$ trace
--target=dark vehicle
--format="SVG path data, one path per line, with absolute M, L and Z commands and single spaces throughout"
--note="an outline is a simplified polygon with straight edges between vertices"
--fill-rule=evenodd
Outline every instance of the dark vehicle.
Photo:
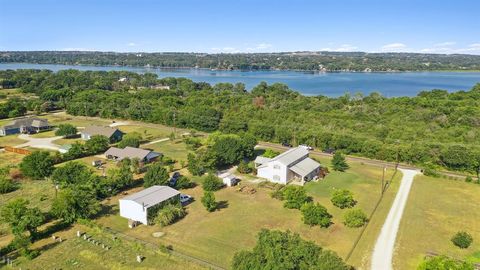
M 287 147 L 292 147 L 292 145 L 290 143 L 284 142 L 283 141 L 282 146 Z
M 331 148 L 327 148 L 329 149 L 326 149 L 322 152 L 329 154 L 334 154 L 335 152 L 335 150 Z
M 174 172 L 169 181 L 169 186 L 173 187 L 176 186 L 177 181 L 180 176 L 181 176 L 179 172 Z

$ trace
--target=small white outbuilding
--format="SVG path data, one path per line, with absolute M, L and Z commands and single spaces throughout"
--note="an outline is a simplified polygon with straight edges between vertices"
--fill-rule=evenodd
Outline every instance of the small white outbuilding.
M 133 227 L 135 223 L 141 223 L 147 225 L 149 224 L 149 209 L 151 211 L 158 210 L 158 207 L 161 207 L 162 203 L 172 200 L 179 200 L 180 196 L 180 192 L 170 187 L 166 186 L 153 186 L 148 188 L 134 194 L 125 197 L 119 200 L 120 216 L 124 217 L 129 219 L 129 226 Z
M 229 187 L 234 186 L 239 182 L 239 180 L 236 176 L 232 174 L 227 172 L 228 173 L 221 174 L 217 177 L 221 178 L 224 184 Z

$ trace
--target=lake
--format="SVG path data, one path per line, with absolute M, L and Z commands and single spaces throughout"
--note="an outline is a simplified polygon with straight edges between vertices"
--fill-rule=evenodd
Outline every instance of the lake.
M 480 80 L 480 72 L 394 72 L 370 73 L 352 72 L 328 73 L 293 71 L 232 71 L 186 68 L 184 69 L 106 66 L 91 66 L 44 64 L 12 63 L 0 63 L 0 70 L 13 69 L 49 69 L 53 71 L 68 69 L 107 71 L 113 70 L 120 71 L 130 71 L 140 73 L 150 72 L 155 73 L 162 77 L 185 77 L 197 82 L 202 81 L 214 84 L 221 82 L 228 82 L 232 83 L 243 82 L 249 90 L 262 81 L 265 81 L 270 84 L 278 82 L 287 84 L 290 88 L 307 95 L 324 95 L 333 97 L 342 95 L 347 92 L 353 93 L 360 92 L 366 94 L 376 91 L 388 97 L 401 96 L 414 96 L 422 90 L 441 89 L 451 91 L 468 90 Z

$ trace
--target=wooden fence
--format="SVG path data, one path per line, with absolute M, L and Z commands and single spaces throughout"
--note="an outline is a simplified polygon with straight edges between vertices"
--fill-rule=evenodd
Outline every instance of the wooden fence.
M 12 146 L 5 146 L 5 151 L 16 153 L 24 155 L 27 155 L 31 153 L 31 151 L 27 150 L 27 149 L 11 147 Z

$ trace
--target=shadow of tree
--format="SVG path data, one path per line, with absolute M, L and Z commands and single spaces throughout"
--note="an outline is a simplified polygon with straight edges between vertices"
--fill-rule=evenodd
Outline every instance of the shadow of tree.
M 222 209 L 228 208 L 229 205 L 228 201 L 224 200 L 223 201 L 219 201 L 217 202 L 217 206 L 216 210 L 220 211 Z

